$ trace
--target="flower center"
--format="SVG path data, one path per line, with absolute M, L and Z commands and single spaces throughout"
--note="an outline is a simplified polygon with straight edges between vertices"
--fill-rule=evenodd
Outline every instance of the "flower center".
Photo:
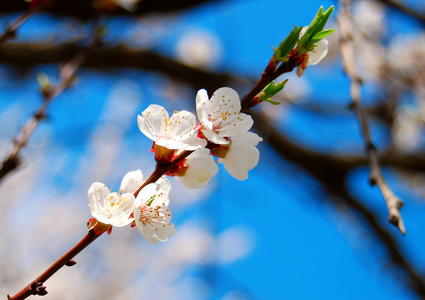
M 145 206 L 139 208 L 140 210 L 140 215 L 139 220 L 145 225 L 156 227 L 165 227 L 165 224 L 167 224 L 167 217 L 171 217 L 171 213 L 170 215 L 169 210 L 165 205 L 163 202 L 162 206 L 158 205 L 151 207 L 152 206 L 143 205 Z

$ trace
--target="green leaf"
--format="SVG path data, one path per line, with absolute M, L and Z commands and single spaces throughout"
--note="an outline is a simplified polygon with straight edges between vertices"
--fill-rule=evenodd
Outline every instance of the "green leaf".
M 297 28 L 295 25 L 294 28 L 286 38 L 285 40 L 281 42 L 277 48 L 275 50 L 275 58 L 278 60 L 282 61 L 286 61 L 289 54 L 294 48 L 297 43 L 298 42 L 300 33 L 303 27 Z
M 272 97 L 282 90 L 288 81 L 290 79 L 288 79 L 284 81 L 276 84 L 274 84 L 274 80 L 266 86 L 260 94 L 259 92 L 258 99 L 261 101 L 266 101 L 272 104 L 277 105 L 281 103 L 273 101 L 272 102 Z
M 323 7 L 321 7 L 312 21 L 304 34 L 300 39 L 298 43 L 299 54 L 302 55 L 310 51 L 314 48 L 316 43 L 334 31 L 332 29 L 328 30 L 323 30 L 334 8 L 333 6 L 332 6 L 323 13 Z
M 318 40 L 318 41 L 324 38 L 329 35 L 333 32 L 334 32 L 334 29 L 327 29 L 329 30 L 325 30 L 318 33 L 311 39 L 314 40 Z
M 269 99 L 264 99 L 266 100 L 262 100 L 268 102 L 274 105 L 279 105 L 280 103 L 281 102 L 276 102 Z

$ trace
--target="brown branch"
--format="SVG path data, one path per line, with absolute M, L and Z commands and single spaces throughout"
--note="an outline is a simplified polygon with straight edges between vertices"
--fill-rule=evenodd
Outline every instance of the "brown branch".
M 361 131 L 365 146 L 365 151 L 371 171 L 370 176 L 370 183 L 378 186 L 386 202 L 389 213 L 388 221 L 399 229 L 402 234 L 405 235 L 405 227 L 400 212 L 400 208 L 402 207 L 402 203 L 398 197 L 394 194 L 387 184 L 381 172 L 376 149 L 372 142 L 366 114 L 361 106 L 360 96 L 360 92 L 362 81 L 357 72 L 354 59 L 353 32 L 352 27 L 354 26 L 351 21 L 349 10 L 350 0 L 340 0 L 340 10 L 337 18 L 339 27 L 341 52 L 345 71 L 350 79 L 350 94 L 352 102 L 351 107 L 353 108 L 360 123 Z
M 71 260 L 101 235 L 94 234 L 94 230 L 90 230 L 86 236 L 65 254 L 54 263 L 50 267 L 34 280 L 30 283 L 18 293 L 12 296 L 8 295 L 8 300 L 21 300 L 26 298 L 32 295 L 43 295 L 47 294 L 46 287 L 42 285 L 52 276 L 65 265 L 70 266 L 76 263 Z
M 44 99 L 43 103 L 22 128 L 18 136 L 13 141 L 8 157 L 4 160 L 0 169 L 0 181 L 10 172 L 17 168 L 20 163 L 19 155 L 21 150 L 27 143 L 33 132 L 36 128 L 40 121 L 46 118 L 46 113 L 48 106 L 52 100 L 62 93 L 62 92 L 72 84 L 77 70 L 83 63 L 87 57 L 89 50 L 99 44 L 99 37 L 97 31 L 97 17 L 93 23 L 93 31 L 92 39 L 89 46 L 78 53 L 67 63 L 60 68 L 60 82 L 52 87 L 42 88 L 42 92 Z
M 100 48 L 94 49 L 87 54 L 85 66 L 104 69 L 118 67 L 166 72 L 166 74 L 180 81 L 187 81 L 196 89 L 204 88 L 210 90 L 214 90 L 231 82 L 242 83 L 242 80 L 234 76 L 224 73 L 214 73 L 181 64 L 177 61 L 162 55 L 146 50 L 139 51 L 133 50 L 122 44 L 111 47 L 104 46 Z M 28 68 L 38 64 L 46 64 L 69 60 L 73 53 L 80 51 L 80 47 L 73 43 L 57 45 L 43 44 L 22 44 L 15 43 L 6 45 L 0 48 L 0 63 L 6 63 L 15 65 L 21 68 Z

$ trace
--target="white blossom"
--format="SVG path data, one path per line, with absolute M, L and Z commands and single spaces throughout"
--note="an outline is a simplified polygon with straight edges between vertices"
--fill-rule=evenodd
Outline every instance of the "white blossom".
M 251 132 L 247 132 L 240 135 L 236 136 L 231 139 L 231 143 L 225 156 L 219 158 L 218 162 L 222 163 L 230 175 L 239 180 L 246 180 L 248 177 L 248 171 L 254 168 L 258 164 L 259 158 L 259 151 L 255 146 L 263 139 L 256 134 Z
M 190 150 L 194 150 L 205 147 L 206 141 L 203 139 L 198 138 L 195 130 L 196 122 L 195 115 L 187 111 L 174 112 L 170 119 L 168 112 L 162 107 L 158 105 L 150 105 L 137 119 L 139 128 L 143 134 L 144 134 L 158 145 L 169 149 Z
M 228 87 L 224 87 L 217 90 L 209 100 L 206 90 L 202 89 L 198 91 L 196 99 L 196 106 L 197 114 L 202 126 L 201 131 L 208 140 L 216 144 L 227 145 L 229 142 L 226 137 L 234 136 L 248 131 L 253 126 L 253 121 L 251 117 L 243 113 L 240 113 L 241 107 L 239 96 L 236 91 Z
M 156 183 L 152 183 L 144 187 L 139 193 L 135 201 L 134 217 L 136 226 L 139 231 L 147 241 L 153 244 L 158 244 L 159 241 L 164 242 L 176 232 L 174 225 L 170 222 L 171 218 L 171 213 L 168 207 L 169 201 L 169 193 L 171 186 L 170 182 L 165 177 L 161 177 Z
M 203 149 L 199 149 L 189 155 L 183 165 L 184 170 L 181 176 L 178 171 L 176 175 L 175 179 L 184 185 L 189 188 L 200 188 L 208 184 L 210 179 L 217 174 L 218 170 L 217 164 L 215 162 L 208 149 L 204 148 Z
M 133 208 L 135 199 L 133 193 L 141 184 L 143 181 L 143 176 L 140 170 L 127 173 L 122 180 L 120 192 L 116 193 L 117 192 L 112 193 L 103 183 L 96 182 L 92 184 L 88 191 L 89 210 L 91 214 L 97 221 L 107 225 L 121 227 L 130 224 L 134 219 L 130 217 L 133 212 Z M 124 191 L 124 195 L 120 193 Z

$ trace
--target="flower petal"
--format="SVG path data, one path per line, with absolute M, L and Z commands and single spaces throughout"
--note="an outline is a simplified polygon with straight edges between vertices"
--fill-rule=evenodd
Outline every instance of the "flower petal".
M 175 179 L 189 188 L 200 188 L 206 185 L 213 176 L 215 176 L 218 171 L 218 168 L 215 162 L 208 149 L 203 148 L 196 151 L 188 156 L 186 164 L 189 166 L 184 176 L 176 176 Z
M 123 178 L 121 183 L 120 190 L 123 193 L 133 193 L 141 186 L 144 181 L 144 178 L 141 170 L 135 170 L 137 171 L 132 171 L 127 173 Z
M 161 125 L 164 120 L 169 118 L 169 114 L 162 106 L 156 105 L 150 105 L 147 109 L 143 111 L 141 116 L 139 115 L 137 119 L 139 128 L 141 132 L 147 136 L 150 140 L 156 141 L 160 135 L 161 131 Z
M 231 113 L 239 113 L 241 108 L 240 99 L 238 93 L 234 90 L 230 88 L 226 87 L 224 87 L 217 90 L 216 90 L 210 100 L 211 101 L 211 105 L 210 109 L 214 111 L 220 111 L 222 106 L 223 108 L 227 106 L 227 110 Z
M 219 162 L 223 163 L 226 170 L 234 177 L 239 180 L 244 180 L 248 178 L 248 171 L 254 168 L 258 164 L 259 158 L 259 151 L 255 146 L 258 142 L 262 140 L 259 136 L 251 132 L 246 133 L 241 135 L 233 138 L 228 152 L 225 158 L 220 158 Z
M 103 183 L 95 182 L 90 187 L 88 191 L 88 195 L 89 209 L 90 212 L 93 217 L 100 221 L 97 217 L 98 217 L 99 213 L 98 214 L 99 210 L 103 209 L 105 200 L 109 195 L 110 194 L 110 190 Z
M 204 124 L 210 128 L 212 128 L 212 124 L 208 118 L 208 112 L 212 110 L 210 109 L 211 103 L 208 97 L 207 91 L 204 89 L 202 89 L 198 91 L 196 98 L 196 108 L 197 116 L 201 123 Z
M 315 44 L 317 45 L 314 49 L 314 50 L 309 52 L 309 59 L 307 63 L 307 65 L 315 65 L 317 64 L 327 55 L 328 51 L 328 40 L 324 38 Z
M 156 189 L 157 195 L 158 195 L 155 203 L 162 203 L 166 205 L 167 207 L 169 204 L 169 193 L 171 189 L 171 184 L 169 180 L 164 176 L 161 177 L 161 178 L 157 180 L 156 185 L 157 185 Z
M 235 115 L 231 118 L 230 118 L 224 123 L 222 123 L 221 129 L 218 130 L 220 136 L 227 137 L 235 136 L 246 132 L 251 128 L 253 124 L 253 120 L 251 116 L 248 115 L 243 113 L 238 113 L 240 114 Z
M 223 137 L 213 131 L 207 129 L 203 129 L 201 130 L 206 139 L 215 144 L 222 145 L 226 145 L 230 143 L 230 142 Z
M 114 205 L 111 205 L 111 215 L 109 218 L 109 222 L 112 226 L 121 227 L 125 226 L 131 223 L 134 219 L 129 217 L 133 212 L 134 203 L 135 199 L 133 193 L 128 193 L 121 195 L 117 193 L 111 193 L 114 197 L 113 201 Z

